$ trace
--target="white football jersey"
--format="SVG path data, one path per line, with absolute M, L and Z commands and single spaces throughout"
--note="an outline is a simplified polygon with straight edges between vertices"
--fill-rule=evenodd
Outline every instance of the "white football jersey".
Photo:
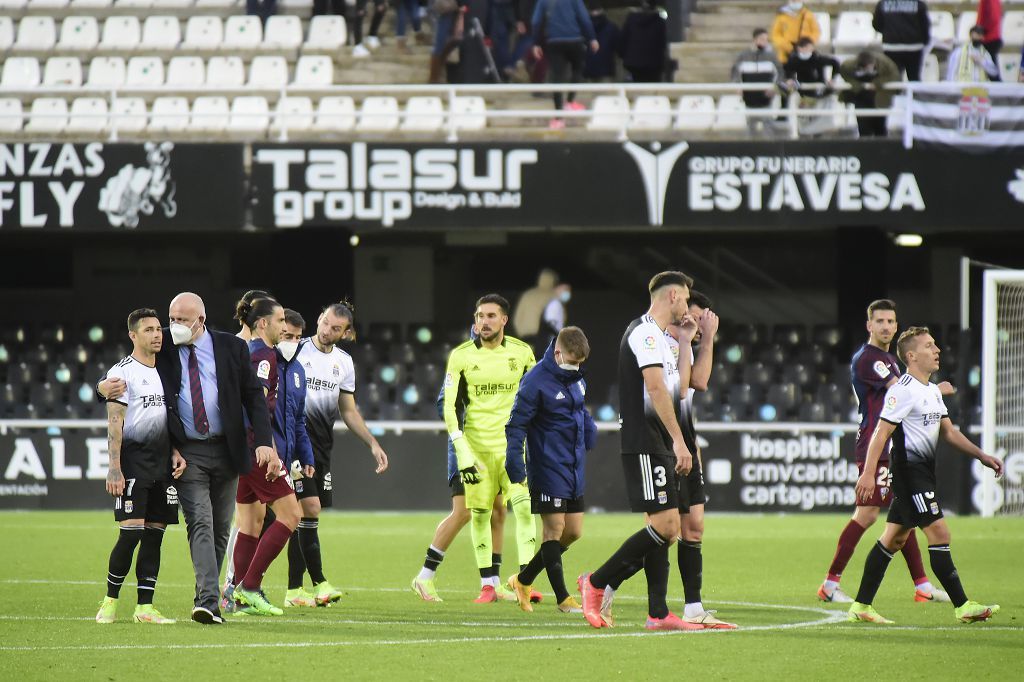
M 619 382 L 622 449 L 623 453 L 642 454 L 672 454 L 671 438 L 654 409 L 645 385 L 642 372 L 644 368 L 656 366 L 660 367 L 678 420 L 679 416 L 681 391 L 677 360 L 677 353 L 673 352 L 664 332 L 650 315 L 645 315 L 631 323 L 627 328 L 620 345 L 619 366 Z
M 317 458 L 329 457 L 333 444 L 333 425 L 339 417 L 338 402 L 339 394 L 343 392 L 351 394 L 355 393 L 355 375 L 354 364 L 350 355 L 335 345 L 329 353 L 321 352 L 310 337 L 302 340 L 296 355 L 305 372 L 307 388 L 305 407 L 308 434 Z
M 922 463 L 933 463 L 939 436 L 941 419 L 949 415 L 940 391 L 935 383 L 922 383 L 907 372 L 888 389 L 885 396 L 880 418 L 898 426 L 892 437 L 890 458 L 893 462 Z
M 138 476 L 163 477 L 169 468 L 170 448 L 164 390 L 160 376 L 155 367 L 146 366 L 129 355 L 108 371 L 107 378 L 120 378 L 126 382 L 126 393 L 114 401 L 126 406 L 121 450 L 122 468 Z

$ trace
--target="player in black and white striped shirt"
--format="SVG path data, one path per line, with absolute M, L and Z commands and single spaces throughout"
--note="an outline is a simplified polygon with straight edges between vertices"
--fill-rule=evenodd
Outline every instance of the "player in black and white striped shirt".
M 178 501 L 172 478 L 178 478 L 185 469 L 185 460 L 176 452 L 172 453 L 167 426 L 164 385 L 156 368 L 156 355 L 162 346 L 163 332 L 155 310 L 144 308 L 133 311 L 128 318 L 129 336 L 133 343 L 133 353 L 111 368 L 106 377 L 124 380 L 126 387 L 123 395 L 107 401 L 109 462 L 106 489 L 115 498 L 114 507 L 115 519 L 120 523 L 120 533 L 109 560 L 106 596 L 96 617 L 98 623 L 114 623 L 120 589 L 131 565 L 136 546 L 141 544 L 136 563 L 138 602 L 134 615 L 135 622 L 164 624 L 176 622 L 162 616 L 152 605 L 160 562 L 160 550 L 166 524 L 178 524 Z
M 939 437 L 1001 476 L 1003 463 L 978 448 L 951 424 L 939 387 L 929 379 L 939 368 L 939 350 L 927 327 L 911 327 L 900 335 L 897 345 L 897 355 L 906 364 L 907 372 L 887 390 L 879 420 L 869 445 L 863 472 L 856 484 L 856 494 L 861 499 L 867 499 L 873 494 L 876 483 L 876 469 L 886 441 L 892 438 L 890 457 L 891 487 L 894 496 L 883 535 L 868 555 L 859 591 L 849 611 L 849 620 L 888 624 L 893 622 L 879 615 L 871 606 L 892 555 L 900 550 L 915 527 L 921 528 L 929 542 L 929 554 L 932 570 L 952 601 L 957 619 L 963 622 L 985 621 L 999 610 L 999 605 L 988 606 L 968 600 L 950 554 L 950 531 L 945 521 L 936 491 L 935 455 Z

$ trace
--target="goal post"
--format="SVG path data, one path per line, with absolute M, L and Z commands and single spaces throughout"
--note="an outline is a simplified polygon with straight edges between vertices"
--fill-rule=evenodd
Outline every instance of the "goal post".
M 980 479 L 980 499 L 975 499 L 975 505 L 986 518 L 996 515 L 1024 515 L 1024 270 L 991 269 L 984 272 L 983 290 L 982 362 L 982 450 L 1003 460 L 1005 474 L 999 479 L 975 461 L 974 472 Z

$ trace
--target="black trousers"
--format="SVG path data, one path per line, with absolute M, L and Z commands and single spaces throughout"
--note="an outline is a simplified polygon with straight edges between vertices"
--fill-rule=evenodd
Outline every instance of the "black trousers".
M 551 83 L 562 83 L 566 82 L 577 83 L 581 81 L 586 52 L 586 47 L 583 42 L 550 42 L 543 48 L 549 63 L 549 79 Z M 555 92 L 553 96 L 555 108 L 561 110 L 563 105 L 563 92 Z M 575 92 L 570 91 L 567 96 L 568 101 L 573 102 L 575 98 Z M 569 78 L 567 82 L 567 71 Z
M 333 14 L 343 16 L 346 14 L 345 0 L 313 0 L 312 15 L 318 15 Z
M 860 137 L 883 137 L 887 136 L 887 122 L 885 117 L 881 116 L 857 116 L 857 124 Z M 876 108 L 874 93 L 869 91 L 862 91 L 852 97 L 855 108 Z
M 902 73 L 906 73 L 908 81 L 920 81 L 921 75 L 923 56 L 923 50 L 917 50 L 915 51 L 887 51 L 883 53 L 895 63 Z
M 998 40 L 983 43 L 984 48 L 988 51 L 997 69 L 999 69 L 999 53 L 1004 43 L 1002 39 L 996 39 Z M 1001 81 L 1001 72 L 995 77 L 990 79 L 993 81 Z

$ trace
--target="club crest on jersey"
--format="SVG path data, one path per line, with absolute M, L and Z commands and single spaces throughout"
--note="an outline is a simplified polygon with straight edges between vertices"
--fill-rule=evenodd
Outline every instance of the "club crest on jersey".
M 510 358 L 508 359 L 509 369 L 511 371 L 517 371 L 518 367 L 517 360 L 514 358 Z
M 890 371 L 883 361 L 879 360 L 874 363 L 874 369 L 877 375 L 881 378 L 885 378 L 890 375 Z
M 298 373 L 293 373 L 293 377 L 294 385 L 296 389 L 300 389 L 302 385 L 301 382 L 300 377 Z
M 651 350 L 655 349 L 656 345 L 656 341 L 654 336 L 646 336 L 643 341 L 643 345 L 645 349 Z
M 930 503 L 930 510 L 932 515 L 938 515 L 939 513 L 939 507 L 937 503 L 933 501 L 933 502 Z
M 302 493 L 304 489 L 302 480 L 296 480 L 294 483 L 294 487 L 296 492 L 298 493 Z
M 557 498 L 553 498 L 553 506 L 556 508 L 560 508 L 562 505 L 562 499 Z
M 334 377 L 339 377 L 340 375 L 340 367 L 336 364 L 334 364 L 332 369 L 332 373 Z
M 261 379 L 268 379 L 270 374 L 270 364 L 268 360 L 263 360 L 258 364 L 256 375 Z
M 166 503 L 169 505 L 178 505 L 178 496 L 176 488 L 173 486 L 168 486 L 165 491 L 166 495 Z
M 667 492 L 665 491 L 659 491 L 658 494 L 658 503 L 661 504 L 666 504 L 667 502 Z
M 133 501 L 128 500 L 124 502 L 124 511 L 127 515 L 133 512 Z

